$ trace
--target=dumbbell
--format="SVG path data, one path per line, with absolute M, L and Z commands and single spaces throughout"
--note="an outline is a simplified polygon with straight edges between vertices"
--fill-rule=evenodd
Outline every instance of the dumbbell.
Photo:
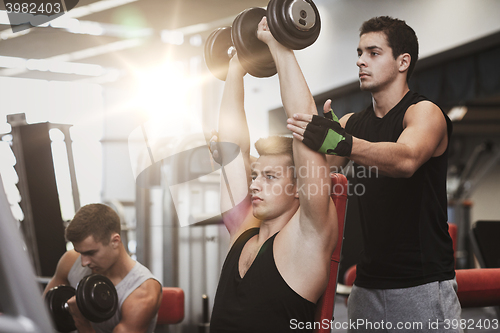
M 267 10 L 256 7 L 245 10 L 236 17 L 231 27 L 219 28 L 210 34 L 205 44 L 204 55 L 207 66 L 213 75 L 222 80 L 226 78 L 230 60 L 236 51 L 241 64 L 250 75 L 257 77 L 270 77 L 277 73 L 276 67 L 267 45 L 258 39 L 256 33 L 258 24 L 263 16 L 267 17 L 269 29 L 278 42 L 291 49 L 300 50 L 314 43 L 319 35 L 321 23 L 317 8 L 312 0 L 270 0 Z
M 85 318 L 92 322 L 99 323 L 109 319 L 114 315 L 118 307 L 118 296 L 115 288 L 113 284 L 107 277 L 97 274 L 93 274 L 83 278 L 78 284 L 76 289 L 70 286 L 61 285 L 53 288 L 48 291 L 45 297 L 45 301 L 48 307 L 49 312 L 58 332 L 70 332 L 76 330 L 75 323 L 69 309 L 67 302 L 70 298 L 76 295 L 76 302 L 80 311 Z

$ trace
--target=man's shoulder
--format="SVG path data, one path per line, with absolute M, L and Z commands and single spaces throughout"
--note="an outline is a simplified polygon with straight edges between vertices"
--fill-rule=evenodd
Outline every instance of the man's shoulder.
M 446 114 L 442 110 L 439 106 L 430 100 L 426 99 L 423 99 L 409 106 L 405 114 L 405 118 L 410 117 L 417 117 L 423 121 L 428 117 L 443 117 L 448 118 Z
M 67 274 L 71 269 L 77 260 L 80 256 L 80 254 L 74 250 L 69 250 L 62 255 L 59 261 L 59 266 L 61 270 Z
M 124 299 L 123 306 L 128 307 L 135 307 L 139 304 L 141 304 L 141 307 L 152 308 L 158 307 L 162 297 L 162 286 L 159 281 L 152 277 L 144 281 L 131 291 L 129 295 Z
M 157 279 L 152 276 L 141 283 L 131 294 L 137 296 L 141 297 L 152 293 L 155 294 L 162 289 L 162 285 L 161 284 Z
M 161 294 L 162 284 L 147 267 L 136 261 L 135 265 L 128 273 L 124 279 L 116 286 L 119 293 L 126 299 L 139 299 L 151 294 L 157 296 Z
M 442 109 L 433 101 L 425 96 L 417 92 L 411 91 L 409 91 L 408 95 L 408 105 L 407 109 L 409 110 L 411 109 L 415 110 L 424 109 L 431 110 L 435 112 L 443 113 Z
M 130 279 L 133 284 L 137 284 L 137 283 L 141 284 L 151 279 L 154 281 L 157 281 L 161 286 L 161 284 L 158 279 L 154 276 L 150 269 L 145 266 L 138 261 L 136 261 L 134 266 L 133 267 L 128 273 L 125 279 Z M 136 281 L 135 283 L 133 282 Z

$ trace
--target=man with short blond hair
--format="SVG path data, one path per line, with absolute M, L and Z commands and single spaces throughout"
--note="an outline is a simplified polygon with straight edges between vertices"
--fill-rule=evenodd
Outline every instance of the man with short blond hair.
M 331 181 L 325 156 L 313 151 L 297 140 L 291 138 L 273 137 L 259 140 L 255 145 L 260 155 L 256 161 L 252 161 L 250 155 L 250 140 L 244 107 L 243 77 L 246 73 L 236 55 L 231 59 L 224 89 L 219 118 L 218 141 L 238 144 L 243 162 L 239 168 L 224 163 L 225 171 L 229 182 L 221 187 L 221 208 L 227 207 L 232 208 L 223 213 L 223 221 L 230 234 L 231 248 L 223 266 L 212 313 L 211 332 L 273 332 L 295 332 L 293 322 L 313 323 L 316 303 L 324 292 L 328 282 L 330 259 L 338 240 L 338 226 L 335 206 L 330 198 Z M 258 28 L 258 37 L 268 45 L 277 65 L 283 104 L 288 115 L 299 112 L 317 114 L 314 102 L 292 51 L 279 44 L 270 33 L 264 17 Z M 235 200 L 236 207 L 231 207 L 229 192 L 225 190 L 227 184 L 232 194 L 243 193 Z M 323 172 L 310 170 L 322 167 Z M 308 172 L 296 172 L 303 169 Z

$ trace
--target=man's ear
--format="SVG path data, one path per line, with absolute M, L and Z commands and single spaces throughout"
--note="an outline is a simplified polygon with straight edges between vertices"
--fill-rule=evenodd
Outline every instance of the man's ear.
M 411 55 L 408 53 L 404 53 L 399 56 L 398 57 L 399 71 L 402 72 L 407 71 L 411 63 Z
M 114 233 L 111 235 L 111 239 L 110 241 L 113 248 L 114 249 L 116 249 L 119 245 L 121 241 L 121 237 L 120 234 L 116 233 Z

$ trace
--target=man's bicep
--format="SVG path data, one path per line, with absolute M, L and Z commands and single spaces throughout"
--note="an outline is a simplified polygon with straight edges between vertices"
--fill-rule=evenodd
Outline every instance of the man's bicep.
M 442 112 L 438 107 L 431 103 L 424 103 L 422 102 L 407 111 L 404 121 L 404 129 L 396 143 L 403 144 L 408 147 L 410 156 L 418 166 L 422 165 L 426 161 L 431 158 L 447 135 L 447 128 L 446 121 Z
M 346 114 L 339 119 L 339 122 L 342 127 L 345 128 L 347 123 L 350 118 L 354 113 L 349 113 L 347 114 Z
M 130 294 L 124 302 L 121 309 L 121 322 L 114 328 L 113 333 L 121 333 L 146 332 L 157 313 L 160 305 L 161 297 L 161 286 L 158 281 L 152 279 L 147 280 L 139 287 Z
M 61 285 L 69 285 L 68 276 L 70 270 L 73 265 L 80 255 L 74 250 L 71 250 L 64 253 L 61 257 L 57 265 L 54 275 L 47 285 L 44 291 L 44 295 L 49 290 L 54 287 Z

